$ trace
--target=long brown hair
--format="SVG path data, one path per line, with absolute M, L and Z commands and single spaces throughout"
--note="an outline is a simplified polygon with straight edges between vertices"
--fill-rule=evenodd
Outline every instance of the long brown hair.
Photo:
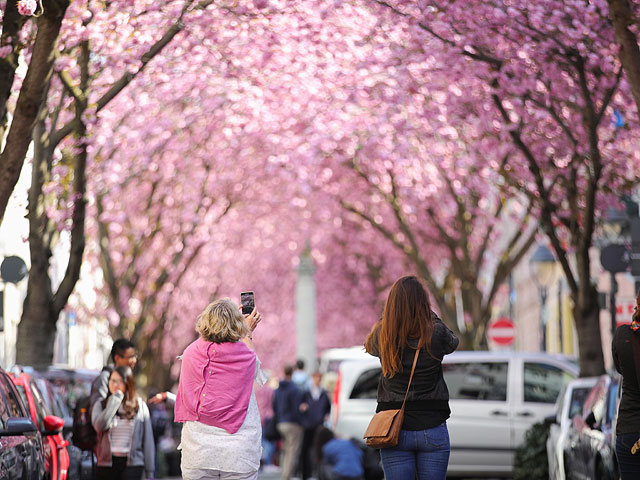
M 118 414 L 127 419 L 132 419 L 135 415 L 138 409 L 138 400 L 136 392 L 135 379 L 132 369 L 128 366 L 118 366 L 110 373 L 109 380 L 115 371 L 122 377 L 126 387 L 125 390 L 124 398 L 122 402 L 122 410 L 119 410 Z M 107 396 L 103 401 L 103 408 L 105 407 L 111 393 L 109 390 Z
M 427 292 L 418 278 L 414 276 L 405 276 L 396 281 L 392 287 L 386 301 L 382 318 L 373 328 L 366 340 L 365 347 L 367 351 L 377 351 L 380 357 L 383 374 L 389 379 L 401 370 L 401 351 L 409 345 L 409 338 L 418 339 L 417 349 L 425 347 L 431 355 L 430 344 L 434 329 L 434 322 Z

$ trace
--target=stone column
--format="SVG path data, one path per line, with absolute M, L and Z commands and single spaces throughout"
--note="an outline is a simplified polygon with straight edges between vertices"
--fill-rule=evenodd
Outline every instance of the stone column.
M 295 299 L 296 315 L 297 353 L 297 358 L 302 358 L 305 362 L 305 368 L 308 373 L 313 372 L 316 368 L 317 355 L 315 333 L 316 335 L 316 296 L 314 276 L 315 269 L 313 263 L 310 252 L 310 246 L 308 245 L 300 256 L 300 261 L 297 271 L 298 275 L 296 287 L 296 295 Z

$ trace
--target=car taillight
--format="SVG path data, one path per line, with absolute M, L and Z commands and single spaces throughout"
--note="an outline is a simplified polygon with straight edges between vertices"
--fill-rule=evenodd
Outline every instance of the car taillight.
M 337 422 L 339 410 L 339 399 L 341 387 L 341 371 L 338 372 L 333 392 L 332 406 L 331 413 L 332 418 L 331 421 L 332 429 L 336 430 L 335 429 Z

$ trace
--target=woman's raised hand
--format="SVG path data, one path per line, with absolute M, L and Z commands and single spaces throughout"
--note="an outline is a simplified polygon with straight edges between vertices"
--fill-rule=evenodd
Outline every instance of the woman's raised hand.
M 261 320 L 261 315 L 257 310 L 255 307 L 252 312 L 250 314 L 246 314 L 245 317 L 245 322 L 251 332 L 253 332 Z

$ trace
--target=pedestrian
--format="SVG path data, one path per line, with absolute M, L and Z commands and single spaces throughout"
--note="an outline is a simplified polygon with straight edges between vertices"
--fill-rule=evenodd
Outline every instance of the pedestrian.
M 304 391 L 308 389 L 310 385 L 310 379 L 305 369 L 305 362 L 302 358 L 298 358 L 295 363 L 295 370 L 293 371 L 292 378 L 293 383 L 301 390 L 299 391 Z
M 133 370 L 137 362 L 137 355 L 135 347 L 131 341 L 124 338 L 121 338 L 114 341 L 109 357 L 114 365 L 105 365 L 100 374 L 92 382 L 90 394 L 90 405 L 94 405 L 97 400 L 106 398 L 108 394 L 108 380 L 111 373 L 116 367 L 123 366 L 128 366 Z
M 331 405 L 327 392 L 321 387 L 322 375 L 318 370 L 312 374 L 312 382 L 310 388 L 302 394 L 302 402 L 300 406 L 301 416 L 301 422 L 304 429 L 301 450 L 300 461 L 303 480 L 309 479 L 312 475 L 314 468 L 313 461 L 312 448 L 316 430 L 326 422 L 330 413 Z
M 330 429 L 322 426 L 318 428 L 314 443 L 315 456 L 318 462 L 318 480 L 362 480 L 364 477 L 363 453 L 362 449 L 351 440 L 337 438 Z
M 302 442 L 303 430 L 301 423 L 300 406 L 302 398 L 302 394 L 296 385 L 292 382 L 293 366 L 287 364 L 284 368 L 284 378 L 279 383 L 278 387 L 274 393 L 273 400 L 273 409 L 276 420 L 276 427 L 282 439 L 282 447 L 281 476 L 281 480 L 290 480 L 295 472 Z
M 382 370 L 377 392 L 377 407 L 376 412 L 401 408 L 408 384 L 416 349 L 419 353 L 414 375 L 408 395 L 398 446 L 380 449 L 381 458 L 386 480 L 403 480 L 416 478 L 420 480 L 445 480 L 450 451 L 449 437 L 446 422 L 450 415 L 449 396 L 442 369 L 442 358 L 457 348 L 459 340 L 432 311 L 427 293 L 419 279 L 413 276 L 399 278 L 392 286 L 385 304 L 382 319 L 375 324 L 365 342 L 365 351 L 380 358 Z
M 184 422 L 179 448 L 182 452 L 181 468 L 183 480 L 230 479 L 257 479 L 262 451 L 260 416 L 253 388 L 254 379 L 263 384 L 264 380 L 252 341 L 252 333 L 262 318 L 256 309 L 244 317 L 236 304 L 226 297 L 215 301 L 206 307 L 197 319 L 196 330 L 200 337 L 188 346 L 183 353 L 178 390 L 175 403 L 175 422 Z
M 640 372 L 635 361 L 636 354 L 640 359 L 640 290 L 636 297 L 636 303 L 630 325 L 620 325 L 616 330 L 612 344 L 612 352 L 615 368 L 622 376 L 622 394 L 619 407 L 616 425 L 616 435 L 615 448 L 620 474 L 622 480 L 637 480 L 640 476 Z
M 98 435 L 96 451 L 98 480 L 139 480 L 143 478 L 153 479 L 155 468 L 155 450 L 151 420 L 147 404 L 137 395 L 133 371 L 129 366 L 118 366 L 111 373 L 108 380 L 108 392 L 106 398 L 97 400 L 92 409 L 92 423 Z

